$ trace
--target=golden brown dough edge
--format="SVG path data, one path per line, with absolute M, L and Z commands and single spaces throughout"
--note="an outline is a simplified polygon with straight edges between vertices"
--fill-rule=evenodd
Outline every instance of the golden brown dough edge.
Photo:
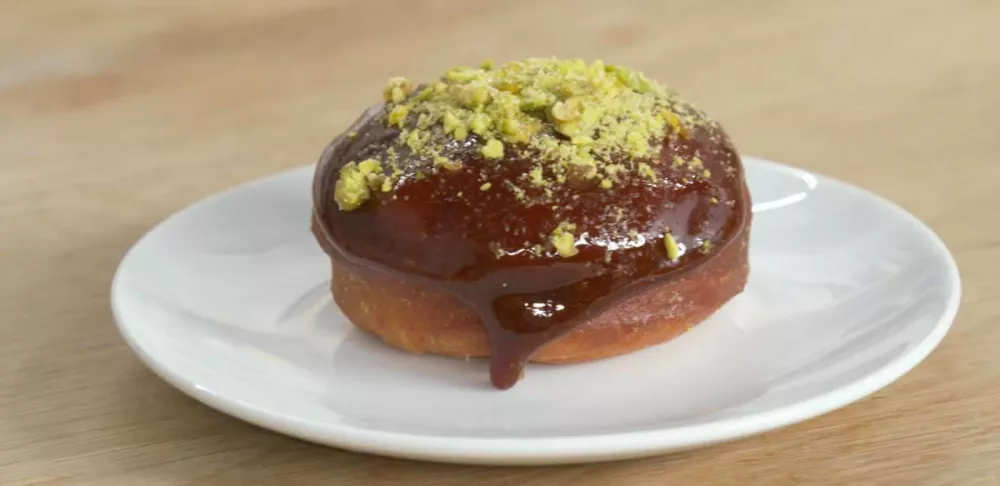
M 680 278 L 649 288 L 622 301 L 541 348 L 530 360 L 549 363 L 569 363 L 595 360 L 628 353 L 670 340 L 711 316 L 725 303 L 744 289 L 748 274 L 748 228 L 745 228 L 736 241 L 698 267 Z M 490 354 L 486 332 L 474 311 L 453 296 L 416 284 L 367 278 L 335 262 L 333 268 L 332 293 L 341 310 L 355 325 L 374 334 L 392 346 L 415 353 L 427 353 L 458 357 L 482 357 Z

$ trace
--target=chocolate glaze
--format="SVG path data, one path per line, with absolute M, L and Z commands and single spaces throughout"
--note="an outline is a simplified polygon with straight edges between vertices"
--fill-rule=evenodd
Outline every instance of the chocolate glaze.
M 689 136 L 666 136 L 659 159 L 648 161 L 657 176 L 655 182 L 630 170 L 611 190 L 598 188 L 594 180 L 554 188 L 547 199 L 540 187 L 519 196 L 510 186 L 534 165 L 532 154 L 510 149 L 502 160 L 485 160 L 478 152 L 479 141 L 473 136 L 464 143 L 451 141 L 449 157 L 465 164 L 459 171 L 439 170 L 426 178 L 417 174 L 428 168 L 395 139 L 400 131 L 386 127 L 384 105 L 368 109 L 346 132 L 327 146 L 315 174 L 313 229 L 323 249 L 338 262 L 357 271 L 424 284 L 455 295 L 478 313 L 487 331 L 491 347 L 491 381 L 497 388 L 508 389 L 519 380 L 527 361 L 536 350 L 626 296 L 695 268 L 734 240 L 750 221 L 750 203 L 738 154 L 719 125 L 706 119 L 690 130 Z M 392 192 L 373 192 L 372 199 L 355 211 L 339 211 L 332 193 L 341 166 L 371 157 L 383 160 L 390 146 L 399 155 L 403 172 Z M 576 224 L 578 254 L 567 259 L 548 246 L 540 253 L 529 248 L 545 241 L 561 220 Z M 667 258 L 662 236 L 668 229 L 682 248 L 682 256 L 673 262 Z M 687 161 L 699 156 L 710 175 L 672 163 L 676 155 Z M 485 182 L 492 184 L 490 190 L 480 190 Z

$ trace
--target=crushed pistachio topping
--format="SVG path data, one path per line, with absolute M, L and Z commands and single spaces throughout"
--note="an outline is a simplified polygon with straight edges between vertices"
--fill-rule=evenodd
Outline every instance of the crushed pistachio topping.
M 664 244 L 666 251 L 668 259 L 672 261 L 677 259 L 680 255 L 680 249 L 678 244 L 675 238 L 671 233 L 667 232 L 664 236 Z
M 357 208 L 364 204 L 371 196 L 371 190 L 379 188 L 385 190 L 385 176 L 380 162 L 373 159 L 368 159 L 358 163 L 351 162 L 343 166 L 340 170 L 340 174 L 335 186 L 335 200 L 341 210 L 349 211 Z
M 439 156 L 450 140 L 465 142 L 473 135 L 481 153 L 486 159 L 501 159 L 510 145 L 531 151 L 548 166 L 543 181 L 533 174 L 530 179 L 535 186 L 565 182 L 568 178 L 595 179 L 606 162 L 616 155 L 625 160 L 637 158 L 655 160 L 664 136 L 685 134 L 688 127 L 704 122 L 689 105 L 680 102 L 674 93 L 636 71 L 598 61 L 588 64 L 581 60 L 560 60 L 552 58 L 533 58 L 496 66 L 488 60 L 478 68 L 459 67 L 449 70 L 437 82 L 414 89 L 404 78 L 392 78 L 385 90 L 388 107 L 387 125 L 399 127 L 410 138 L 414 132 L 426 132 L 425 143 L 411 147 L 414 154 L 432 159 Z M 400 93 L 413 93 L 400 100 Z M 652 170 L 643 170 L 648 179 Z
M 567 258 L 574 256 L 579 252 L 575 245 L 575 237 L 573 233 L 576 229 L 576 225 L 566 222 L 562 222 L 552 232 L 550 238 L 552 244 L 560 256 Z
M 642 162 L 638 163 L 638 170 L 639 174 L 648 179 L 655 182 L 657 180 L 657 176 L 649 164 Z
M 413 87 L 404 77 L 392 77 L 388 82 L 383 91 L 383 98 L 385 102 L 399 103 L 406 99 L 413 91 Z
M 504 152 L 504 148 L 503 143 L 495 139 L 491 139 L 483 146 L 481 151 L 484 157 L 494 159 L 503 157 Z

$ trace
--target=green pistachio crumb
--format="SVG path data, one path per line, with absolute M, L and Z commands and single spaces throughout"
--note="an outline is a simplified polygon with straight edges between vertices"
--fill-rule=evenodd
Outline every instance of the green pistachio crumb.
M 405 105 L 396 105 L 390 112 L 388 116 L 388 124 L 391 126 L 395 125 L 401 128 L 405 127 L 404 126 L 405 120 L 408 114 L 409 108 Z
M 550 237 L 551 242 L 560 256 L 567 258 L 574 256 L 580 252 L 575 245 L 575 237 L 573 233 L 577 228 L 573 223 L 562 222 L 554 229 Z
M 670 232 L 664 234 L 664 244 L 666 251 L 668 259 L 672 261 L 677 259 L 680 255 L 680 249 L 676 240 Z
M 462 121 L 458 117 L 453 111 L 446 111 L 443 116 L 443 128 L 446 133 L 452 133 L 458 128 L 463 125 Z
M 639 174 L 648 179 L 654 182 L 657 181 L 657 175 L 653 170 L 650 165 L 644 162 L 640 162 L 638 165 Z
M 383 91 L 383 97 L 386 102 L 399 103 L 412 93 L 413 87 L 405 77 L 394 77 L 389 79 L 387 84 Z
M 492 184 L 488 182 L 483 184 L 480 187 L 480 191 L 488 191 L 492 186 Z
M 380 162 L 373 159 L 368 159 L 358 163 L 350 162 L 344 165 L 340 170 L 338 179 L 335 185 L 334 197 L 340 209 L 344 211 L 350 211 L 356 209 L 365 203 L 371 196 L 372 180 L 384 176 Z
M 535 166 L 527 173 L 530 179 L 530 183 L 535 186 L 540 187 L 548 185 L 548 181 L 545 180 L 543 170 L 541 166 Z
M 425 144 L 427 140 L 426 133 L 418 130 L 414 130 L 407 135 L 406 140 L 406 144 L 412 151 L 417 152 L 422 149 Z
M 561 122 L 565 122 L 575 120 L 579 118 L 582 112 L 582 101 L 578 98 L 571 98 L 564 101 L 556 102 L 551 108 L 550 113 L 553 119 Z
M 491 159 L 501 158 L 504 154 L 504 148 L 503 143 L 498 140 L 494 139 L 489 139 L 486 143 L 482 148 L 481 151 L 484 157 Z
M 472 116 L 469 125 L 469 127 L 473 133 L 481 136 L 485 135 L 487 130 L 492 126 L 492 119 L 487 115 L 483 113 L 477 113 Z

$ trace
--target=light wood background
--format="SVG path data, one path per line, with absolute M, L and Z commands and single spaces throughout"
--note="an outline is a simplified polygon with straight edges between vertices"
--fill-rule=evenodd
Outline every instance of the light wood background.
M 150 2 L 5 0 L 0 21 L 0 484 L 499 485 L 513 483 L 555 485 L 712 484 L 1000 484 L 1000 198 L 995 191 L 1000 185 L 1000 1 L 961 1 L 571 1 L 226 1 Z M 549 54 L 603 59 L 639 68 L 677 88 L 724 122 L 742 151 L 818 170 L 878 192 L 915 213 L 943 236 L 960 263 L 965 289 L 958 322 L 937 351 L 912 373 L 871 398 L 807 423 L 741 441 L 671 456 L 605 464 L 521 469 L 449 466 L 372 457 L 310 445 L 256 428 L 195 403 L 154 376 L 127 349 L 114 329 L 108 305 L 108 285 L 119 258 L 140 235 L 167 215 L 204 196 L 237 183 L 314 161 L 327 141 L 376 98 L 390 75 L 427 78 L 451 65 Z

